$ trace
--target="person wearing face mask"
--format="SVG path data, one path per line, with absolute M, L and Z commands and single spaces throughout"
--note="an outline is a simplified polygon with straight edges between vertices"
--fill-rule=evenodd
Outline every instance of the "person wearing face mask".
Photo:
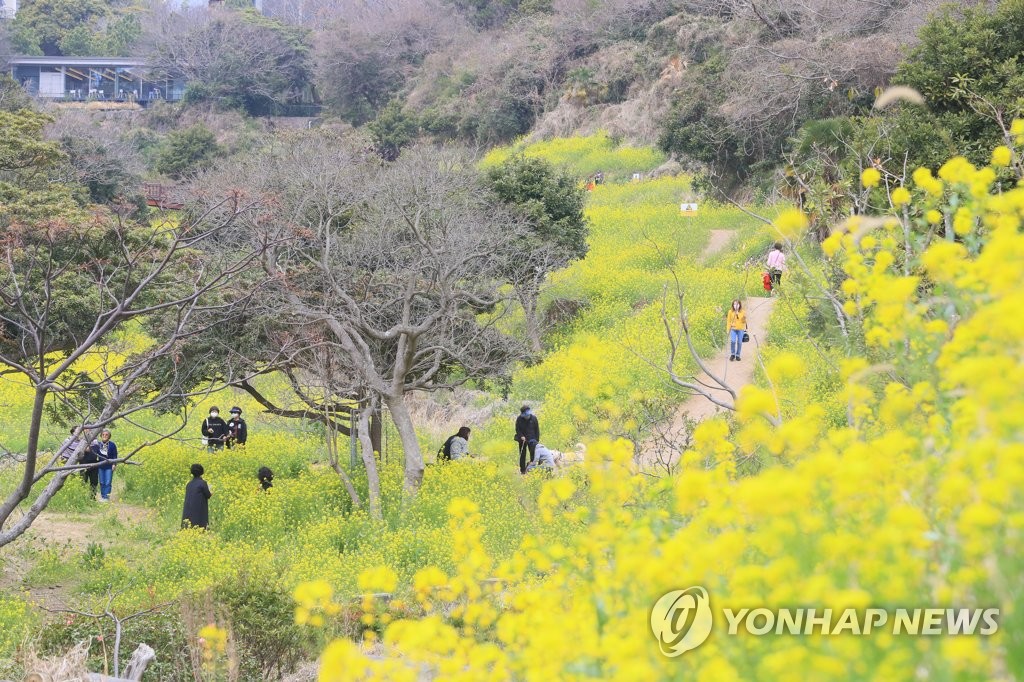
M 526 474 L 528 464 L 534 461 L 537 444 L 540 436 L 539 421 L 528 405 L 523 405 L 515 423 L 515 439 L 519 446 L 520 466 L 521 474 Z M 529 462 L 525 458 L 529 453 Z
M 227 432 L 226 445 L 229 449 L 234 445 L 238 445 L 245 446 L 247 439 L 247 425 L 245 421 L 242 417 L 242 411 L 240 407 L 236 406 L 231 408 L 230 413 L 231 416 L 227 423 Z
M 727 334 L 729 335 L 730 351 L 730 361 L 740 361 L 744 335 L 747 329 L 747 322 L 746 315 L 742 308 L 742 303 L 737 299 L 733 301 L 727 317 Z
M 202 435 L 207 446 L 208 452 L 213 452 L 223 449 L 228 432 L 227 424 L 224 419 L 219 416 L 219 408 L 212 407 L 207 418 L 203 420 L 202 429 Z

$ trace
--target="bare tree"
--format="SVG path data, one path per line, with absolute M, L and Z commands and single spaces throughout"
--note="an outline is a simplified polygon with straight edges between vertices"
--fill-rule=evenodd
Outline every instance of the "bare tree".
M 129 142 L 123 134 L 122 120 L 104 121 L 82 110 L 63 110 L 46 129 L 45 134 L 48 139 L 58 142 L 68 158 L 68 164 L 63 168 L 66 172 L 52 179 L 67 182 L 79 183 L 89 189 L 91 199 L 99 204 L 126 200 L 138 194 L 142 176 L 145 172 L 145 163 L 136 145 Z
M 311 68 L 304 30 L 268 21 L 250 13 L 227 9 L 181 8 L 178 12 L 159 6 L 152 10 L 143 42 L 145 55 L 157 77 L 183 78 L 196 86 L 198 95 L 240 103 L 251 111 L 257 111 L 269 102 L 282 103 L 296 98 L 309 83 Z
M 35 394 L 25 434 L 26 452 L 13 463 L 20 471 L 19 481 L 0 504 L 0 548 L 24 533 L 74 472 L 98 465 L 77 463 L 97 431 L 118 421 L 131 422 L 135 414 L 209 390 L 202 387 L 191 389 L 193 367 L 174 362 L 176 347 L 190 336 L 232 314 L 221 302 L 237 275 L 251 267 L 265 246 L 257 240 L 229 252 L 218 246 L 227 225 L 247 208 L 234 197 L 218 205 L 220 221 L 209 220 L 209 214 L 195 216 L 196 221 L 168 221 L 152 226 L 136 225 L 97 208 L 89 219 L 70 222 L 59 218 L 27 224 L 12 222 L 0 238 L 0 365 L 5 373 L 19 375 Z M 82 436 L 68 452 L 45 455 L 40 442 L 45 417 L 55 411 L 68 423 L 80 425 Z M 149 331 L 148 345 L 140 351 L 120 339 L 136 324 Z M 164 358 L 171 358 L 172 369 L 156 384 L 151 372 Z M 173 435 L 163 431 L 114 463 L 128 462 L 143 447 Z M 20 507 L 33 493 L 39 493 L 27 510 Z M 183 427 L 188 414 L 183 414 L 178 430 Z
M 364 405 L 377 400 L 386 407 L 399 433 L 405 457 L 406 490 L 418 489 L 423 473 L 423 458 L 405 398 L 409 392 L 438 390 L 476 378 L 503 374 L 524 349 L 497 329 L 509 302 L 501 286 L 506 246 L 521 234 L 523 226 L 486 193 L 471 160 L 457 151 L 414 147 L 391 165 L 361 154 L 349 142 L 319 134 L 300 136 L 227 171 L 218 182 L 240 182 L 260 194 L 261 210 L 239 224 L 243 234 L 260 241 L 277 243 L 267 249 L 261 262 L 275 285 L 264 301 L 298 326 L 322 325 L 351 376 L 352 397 Z
M 114 605 L 117 598 L 123 594 L 123 590 L 115 592 L 108 588 L 107 600 L 101 612 L 96 613 L 68 607 L 53 608 L 43 607 L 47 612 L 75 615 L 91 619 L 97 622 L 107 619 L 113 622 L 115 629 L 112 657 L 113 657 L 113 678 L 120 678 L 120 650 L 124 624 L 138 618 L 147 616 L 158 612 L 163 608 L 174 602 L 166 602 L 124 615 L 120 615 Z M 131 662 L 128 668 L 145 668 L 154 657 L 152 650 L 143 643 L 137 653 L 145 652 L 144 660 L 138 660 L 133 656 L 134 666 Z M 141 669 L 136 677 L 134 673 L 128 679 L 141 679 Z M 104 645 L 104 665 L 106 668 L 106 650 Z

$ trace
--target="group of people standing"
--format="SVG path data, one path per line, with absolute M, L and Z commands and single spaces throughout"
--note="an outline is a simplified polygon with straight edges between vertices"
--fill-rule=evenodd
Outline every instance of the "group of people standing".
M 210 409 L 208 417 L 204 419 L 201 429 L 202 439 L 209 453 L 221 450 L 226 447 L 229 449 L 236 445 L 244 446 L 247 441 L 247 426 L 245 421 L 242 417 L 242 410 L 239 406 L 232 407 L 230 411 L 231 417 L 227 422 L 220 415 L 219 408 L 215 406 Z
M 118 458 L 118 449 L 110 430 L 105 428 L 82 452 L 77 464 L 90 465 L 81 470 L 82 478 L 90 487 L 93 498 L 99 490 L 100 502 L 109 502 L 113 483 L 113 476 Z M 221 418 L 217 407 L 212 407 L 207 418 L 203 420 L 202 429 L 203 442 L 209 453 L 237 445 L 245 445 L 247 441 L 247 426 L 240 407 L 235 406 L 230 410 L 231 418 L 227 421 Z M 73 427 L 57 453 L 66 462 L 83 443 L 82 427 Z M 258 476 L 264 490 L 270 487 L 272 476 L 269 469 L 262 467 Z M 203 466 L 196 464 L 192 469 L 194 477 L 201 479 Z M 196 467 L 200 472 L 196 476 Z
M 84 481 L 90 485 L 91 493 L 94 499 L 99 488 L 101 502 L 109 502 L 112 488 L 113 474 L 118 458 L 118 452 L 116 444 L 111 440 L 111 430 L 103 429 L 97 438 L 92 441 L 83 451 L 77 463 L 88 465 L 100 465 L 84 468 L 81 473 Z M 85 440 L 80 436 L 82 427 L 74 427 L 61 446 L 58 454 L 63 460 L 67 461 Z

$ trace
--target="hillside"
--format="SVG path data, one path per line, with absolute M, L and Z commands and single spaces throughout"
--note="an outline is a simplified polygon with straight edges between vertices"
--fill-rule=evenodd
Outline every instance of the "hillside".
M 43 53 L 131 51 L 187 83 L 178 102 L 49 101 L 0 76 L 0 678 L 59 682 L 120 673 L 131 651 L 145 642 L 157 655 L 142 679 L 181 682 L 657 681 L 1024 682 L 1024 670 L 1024 282 L 1024 1 L 792 0 L 228 0 L 208 8 L 117 0 L 24 0 L 25 12 L 0 26 L 0 39 Z M 146 202 L 153 184 L 176 197 L 174 208 Z

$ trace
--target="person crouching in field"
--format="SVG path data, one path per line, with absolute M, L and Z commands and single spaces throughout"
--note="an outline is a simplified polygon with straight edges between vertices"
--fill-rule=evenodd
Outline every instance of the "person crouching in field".
M 470 427 L 462 426 L 458 432 L 447 439 L 437 454 L 436 461 L 439 462 L 455 460 L 470 456 L 468 441 L 470 437 L 471 431 Z
M 265 466 L 261 466 L 258 471 L 258 480 L 263 491 L 266 491 L 273 486 L 273 474 L 271 469 Z
M 206 481 L 202 477 L 205 471 L 201 464 L 196 463 L 191 465 L 190 469 L 193 479 L 186 485 L 182 521 L 182 528 L 197 527 L 207 529 L 209 521 L 208 501 L 213 496 Z
M 732 305 L 727 317 L 727 334 L 729 335 L 730 351 L 730 361 L 737 361 L 741 360 L 741 355 L 743 340 L 747 327 L 746 315 L 742 308 L 742 303 L 737 299 L 732 302 Z

